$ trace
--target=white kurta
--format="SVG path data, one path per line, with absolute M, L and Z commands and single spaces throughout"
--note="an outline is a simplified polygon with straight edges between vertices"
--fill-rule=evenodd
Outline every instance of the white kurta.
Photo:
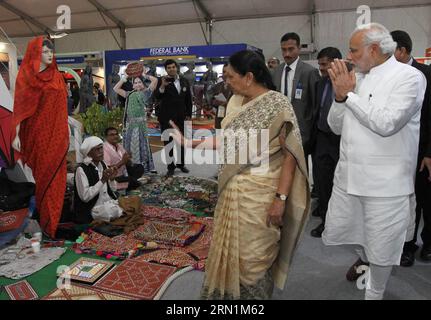
M 108 183 L 109 183 L 111 190 L 115 190 L 115 181 L 111 182 L 103 183 L 101 180 L 103 175 L 103 165 L 99 162 L 97 166 L 94 162 L 90 163 L 97 169 L 99 177 L 99 181 L 94 185 L 90 187 L 88 179 L 84 172 L 84 170 L 80 167 L 77 168 L 75 177 L 76 181 L 76 186 L 78 195 L 83 202 L 88 202 L 98 196 L 98 199 L 92 210 L 93 218 L 100 218 L 104 216 L 108 219 L 104 219 L 109 221 L 109 218 L 118 217 L 122 211 L 118 204 L 117 200 L 112 199 L 108 192 Z M 106 204 L 110 204 L 105 209 L 104 205 Z
M 328 116 L 328 122 L 334 133 L 341 134 L 340 157 L 334 176 L 334 190 L 329 204 L 325 227 L 322 239 L 326 245 L 357 244 L 363 246 L 370 262 L 379 265 L 395 265 L 399 263 L 410 217 L 412 203 L 410 195 L 414 193 L 414 179 L 417 161 L 421 107 L 425 91 L 426 81 L 422 73 L 408 65 L 399 63 L 393 56 L 384 63 L 374 68 L 367 74 L 357 74 L 357 84 L 354 92 L 350 92 L 345 103 L 333 103 Z

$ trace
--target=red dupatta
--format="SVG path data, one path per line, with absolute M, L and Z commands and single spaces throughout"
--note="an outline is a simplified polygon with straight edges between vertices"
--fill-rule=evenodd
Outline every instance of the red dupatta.
M 67 106 L 67 93 L 64 80 L 57 67 L 55 59 L 44 71 L 39 72 L 44 37 L 38 37 L 29 42 L 25 56 L 20 67 L 16 82 L 13 117 L 13 125 L 12 142 L 16 135 L 16 127 L 20 124 L 19 135 L 21 147 L 17 156 L 32 169 L 33 174 L 36 184 L 36 204 L 40 217 L 40 223 L 43 230 L 54 238 L 62 210 L 66 185 L 66 157 L 69 145 L 69 136 Z

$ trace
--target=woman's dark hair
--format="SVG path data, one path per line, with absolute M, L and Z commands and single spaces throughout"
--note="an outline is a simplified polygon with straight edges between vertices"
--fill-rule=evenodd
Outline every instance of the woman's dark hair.
M 253 74 L 256 82 L 271 90 L 275 90 L 275 86 L 272 80 L 270 72 L 265 63 L 260 56 L 253 51 L 249 50 L 244 50 L 236 53 L 230 57 L 229 62 L 230 66 L 240 75 L 245 76 L 249 71 Z
M 54 50 L 54 45 L 50 40 L 46 39 L 44 39 L 42 46 L 42 47 L 45 46 L 52 50 Z
M 137 77 L 133 77 L 132 80 L 132 85 L 134 83 L 135 79 L 139 78 L 142 82 L 144 85 L 145 83 L 145 78 L 144 80 L 143 76 L 139 76 Z

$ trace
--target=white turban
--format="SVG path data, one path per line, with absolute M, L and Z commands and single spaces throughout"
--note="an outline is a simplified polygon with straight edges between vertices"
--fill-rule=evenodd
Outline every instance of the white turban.
M 84 158 L 86 158 L 87 158 L 89 152 L 94 148 L 100 145 L 101 144 L 103 144 L 103 140 L 98 137 L 94 136 L 92 136 L 85 139 L 80 147 L 80 151 Z M 84 163 L 86 159 L 85 159 L 84 161 Z

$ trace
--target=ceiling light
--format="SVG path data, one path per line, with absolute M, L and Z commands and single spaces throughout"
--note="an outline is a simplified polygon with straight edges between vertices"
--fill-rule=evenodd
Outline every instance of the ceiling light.
M 62 32 L 64 33 L 50 34 L 50 38 L 55 39 L 59 39 L 64 37 L 68 35 L 68 33 Z

